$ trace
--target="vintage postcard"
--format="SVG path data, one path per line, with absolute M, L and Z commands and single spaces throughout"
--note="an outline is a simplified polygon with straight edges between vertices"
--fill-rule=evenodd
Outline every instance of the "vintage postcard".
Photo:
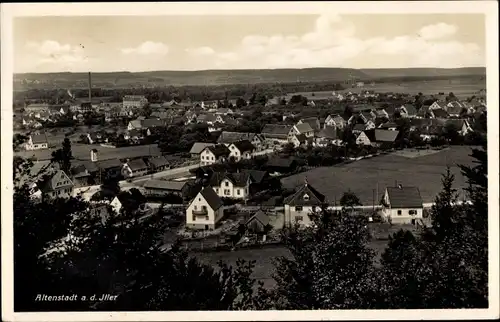
M 498 46 L 498 5 L 495 1 L 393 2 L 303 2 L 39 3 L 1 5 L 2 69 L 2 319 L 6 321 L 322 320 L 499 318 Z

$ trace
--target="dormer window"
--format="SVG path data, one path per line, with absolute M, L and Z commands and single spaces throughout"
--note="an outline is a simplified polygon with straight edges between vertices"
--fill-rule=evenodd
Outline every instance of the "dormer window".
M 308 194 L 304 194 L 303 199 L 306 201 L 308 201 L 310 198 Z

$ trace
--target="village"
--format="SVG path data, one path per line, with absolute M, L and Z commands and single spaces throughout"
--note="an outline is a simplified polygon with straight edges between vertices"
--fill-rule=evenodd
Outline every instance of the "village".
M 105 219 L 111 210 L 118 214 L 124 210 L 135 212 L 140 216 L 147 216 L 167 208 L 173 213 L 174 228 L 166 240 L 212 240 L 215 246 L 249 243 L 248 235 L 254 243 L 277 241 L 277 231 L 293 224 L 309 226 L 315 214 L 325 208 L 339 210 L 349 206 L 354 213 L 366 216 L 367 220 L 412 225 L 424 224 L 425 214 L 431 203 L 423 200 L 418 185 L 407 186 L 398 183 L 378 188 L 370 202 L 356 200 L 351 204 L 342 200 L 342 196 L 325 196 L 316 186 L 314 178 L 305 177 L 291 187 L 282 187 L 283 180 L 316 167 L 336 166 L 403 150 L 424 155 L 451 145 L 476 145 L 486 114 L 485 92 L 465 98 L 439 93 L 430 96 L 374 92 L 368 89 L 327 93 L 295 93 L 255 102 L 256 97 L 195 102 L 174 100 L 161 103 L 149 103 L 145 96 L 125 95 L 121 103 L 104 103 L 91 96 L 91 76 L 89 72 L 89 99 L 78 104 L 69 91 L 70 100 L 61 105 L 38 103 L 27 104 L 17 119 L 18 136 L 25 139 L 15 143 L 15 155 L 33 160 L 29 183 L 32 197 L 38 199 L 80 196 L 92 203 L 93 211 Z M 70 141 L 72 153 L 71 167 L 65 172 L 54 159 L 54 150 Z M 80 127 L 88 129 L 84 134 L 74 130 Z M 103 124 L 88 122 L 99 118 Z M 65 134 L 52 134 L 54 129 Z M 365 84 L 356 83 L 358 89 Z

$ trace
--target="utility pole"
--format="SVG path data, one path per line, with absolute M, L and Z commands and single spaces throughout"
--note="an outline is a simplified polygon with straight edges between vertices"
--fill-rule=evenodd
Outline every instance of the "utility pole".
M 372 190 L 373 194 L 373 205 L 372 210 L 374 213 L 375 209 L 375 189 Z

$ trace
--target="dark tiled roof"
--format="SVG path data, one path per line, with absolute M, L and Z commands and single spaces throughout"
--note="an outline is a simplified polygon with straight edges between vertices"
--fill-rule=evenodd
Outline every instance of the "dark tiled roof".
M 417 111 L 416 107 L 412 104 L 405 104 L 402 106 L 404 106 L 408 113 L 408 115 L 416 115 L 417 113 Z
M 300 143 L 305 143 L 307 141 L 307 137 L 303 134 L 297 134 L 299 135 L 295 135 L 295 136 Z
M 423 208 L 423 202 L 420 193 L 419 189 L 416 187 L 387 187 L 387 191 L 389 198 L 389 202 L 392 208 Z
M 33 144 L 47 143 L 48 142 L 47 137 L 45 133 L 42 134 L 34 135 L 31 136 Z
M 317 136 L 321 138 L 325 138 L 328 139 L 333 140 L 337 139 L 337 132 L 336 128 L 332 127 L 326 127 L 323 129 L 321 129 Z
M 134 159 L 136 160 L 131 160 L 127 162 L 127 164 L 132 171 L 136 170 L 140 170 L 147 169 L 148 166 L 146 164 L 142 159 Z
M 116 159 L 107 159 L 109 160 L 104 160 L 95 162 L 96 166 L 101 169 L 106 170 L 108 169 L 122 167 L 122 163 L 120 160 Z
M 436 118 L 445 118 L 449 116 L 449 114 L 443 109 L 435 109 L 431 111 L 434 113 L 434 114 Z
M 255 147 L 250 141 L 246 140 L 240 140 L 242 141 L 234 142 L 233 144 L 239 151 L 243 153 L 244 152 L 251 151 L 255 150 Z
M 287 136 L 290 131 L 293 127 L 290 125 L 282 125 L 270 124 L 266 124 L 262 130 L 261 133 L 267 136 L 277 135 L 282 136 Z
M 149 160 L 148 160 L 150 164 L 156 167 L 168 166 L 169 164 L 168 160 L 165 157 L 161 156 L 159 157 L 150 158 Z
M 226 156 L 227 157 L 230 153 L 229 149 L 223 144 L 219 144 L 217 145 L 205 147 L 208 149 L 214 154 L 216 158 L 218 158 L 222 156 Z
M 213 210 L 216 210 L 223 206 L 223 203 L 221 199 L 215 192 L 211 187 L 206 187 L 200 191 L 201 194 L 206 201 Z
M 309 118 L 304 118 L 300 120 L 301 122 L 309 124 L 312 129 L 316 131 L 317 130 L 319 130 L 318 124 L 319 122 L 318 118 L 314 117 L 307 117 Z
M 233 173 L 215 172 L 211 177 L 211 178 L 210 182 L 211 186 L 219 186 L 221 182 L 225 179 L 229 180 L 231 182 L 236 186 L 241 187 L 246 186 L 247 183 L 250 178 L 249 174 L 244 172 L 238 173 Z
M 319 206 L 325 202 L 326 198 L 324 195 L 319 192 L 309 184 L 304 184 L 298 188 L 294 194 L 286 198 L 283 203 L 291 206 Z M 308 198 L 304 197 L 308 196 Z
M 259 221 L 263 226 L 267 226 L 270 222 L 270 220 L 268 216 L 261 210 L 258 210 L 254 215 L 249 218 L 246 222 L 247 226 L 251 221 L 255 220 Z
M 266 171 L 255 170 L 249 169 L 245 169 L 241 171 L 244 173 L 248 173 L 253 183 L 257 183 L 257 184 L 261 183 L 264 179 L 266 177 L 267 173 Z
M 375 138 L 377 142 L 394 142 L 396 139 L 399 133 L 399 131 L 395 130 L 396 131 L 377 129 L 375 129 Z
M 196 142 L 195 142 L 192 147 L 190 151 L 191 154 L 200 154 L 205 148 L 209 146 L 213 146 L 215 145 L 214 143 Z
M 299 124 L 296 124 L 295 127 L 299 132 L 299 133 L 303 134 L 304 133 L 313 131 L 313 128 L 307 123 L 303 123 Z

